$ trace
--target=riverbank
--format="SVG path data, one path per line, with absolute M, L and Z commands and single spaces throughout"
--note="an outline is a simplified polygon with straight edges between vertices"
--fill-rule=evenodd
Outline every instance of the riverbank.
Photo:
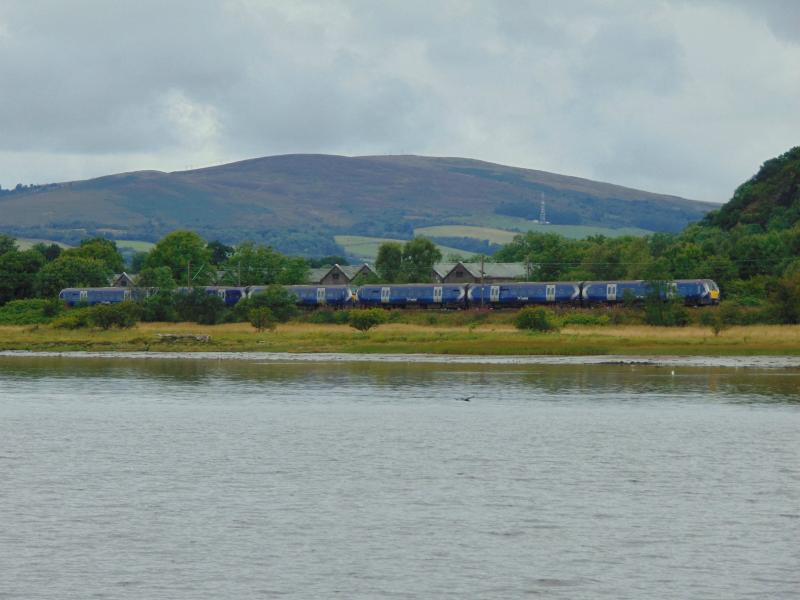
M 556 333 L 535 333 L 520 331 L 508 325 L 490 324 L 474 327 L 432 326 L 396 323 L 384 325 L 363 333 L 344 325 L 293 323 L 280 325 L 273 331 L 257 332 L 248 324 L 240 323 L 210 326 L 187 323 L 142 323 L 131 329 L 106 331 L 95 329 L 65 330 L 42 326 L 0 326 L 0 350 L 49 351 L 267 352 L 386 354 L 523 355 L 577 356 L 584 355 L 657 356 L 703 356 L 800 355 L 800 326 L 751 326 L 730 328 L 715 336 L 708 327 L 662 328 L 647 326 L 569 326 Z M 171 342 L 158 334 L 209 336 L 209 342 L 192 339 Z

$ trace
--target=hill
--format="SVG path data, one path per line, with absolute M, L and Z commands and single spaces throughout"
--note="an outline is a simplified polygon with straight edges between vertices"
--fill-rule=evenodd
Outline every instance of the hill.
M 791 228 L 800 221 L 800 145 L 779 156 L 765 162 L 754 176 L 738 188 L 729 202 L 707 216 L 704 222 L 726 229 L 730 229 L 738 225 L 757 225 L 766 230 L 779 230 Z
M 417 228 L 446 225 L 469 225 L 523 231 L 538 218 L 541 200 L 546 201 L 547 217 L 552 224 L 610 228 L 635 228 L 648 231 L 679 231 L 689 222 L 699 219 L 715 205 L 578 178 L 460 158 L 435 158 L 415 156 L 378 156 L 286 155 L 247 160 L 208 168 L 178 172 L 142 171 L 112 175 L 89 180 L 27 187 L 0 193 L 0 230 L 20 236 L 74 242 L 86 236 L 99 234 L 121 239 L 153 241 L 171 230 L 190 227 L 208 239 L 218 239 L 230 243 L 247 238 L 270 243 L 285 252 L 319 255 L 339 252 L 333 236 L 350 235 L 408 239 Z

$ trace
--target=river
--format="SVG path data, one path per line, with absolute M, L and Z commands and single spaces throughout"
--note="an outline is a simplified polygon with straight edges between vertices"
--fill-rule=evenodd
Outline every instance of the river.
M 0 598 L 40 599 L 135 598 L 599 598 L 790 598 L 800 596 L 800 368 L 794 359 L 613 361 L 594 359 L 451 359 L 247 356 L 36 356 L 8 353 L 0 357 Z

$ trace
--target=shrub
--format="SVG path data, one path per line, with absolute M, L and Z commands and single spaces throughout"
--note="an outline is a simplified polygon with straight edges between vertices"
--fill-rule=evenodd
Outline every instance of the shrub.
M 365 332 L 371 328 L 380 324 L 387 322 L 388 317 L 384 310 L 376 308 L 371 309 L 359 309 L 351 311 L 349 321 L 351 326 L 360 331 Z
M 63 306 L 61 302 L 55 299 L 50 300 L 36 299 L 30 299 L 26 300 L 14 300 L 0 307 L 0 324 L 17 325 L 42 324 L 51 322 L 51 320 L 63 311 Z
M 140 302 L 141 314 L 141 320 L 147 322 L 173 322 L 178 320 L 178 313 L 176 309 L 176 300 L 175 295 L 170 291 L 158 293 L 145 299 Z
M 78 329 L 90 327 L 91 325 L 90 315 L 91 309 L 87 307 L 71 309 L 53 320 L 51 324 L 52 327 L 62 329 Z
M 545 332 L 558 330 L 559 326 L 553 313 L 543 307 L 527 307 L 520 310 L 515 317 L 514 323 L 517 328 L 523 330 L 529 330 Z
M 279 285 L 271 285 L 264 291 L 253 295 L 247 302 L 246 306 L 249 315 L 249 310 L 255 308 L 269 308 L 277 322 L 286 322 L 296 315 L 298 311 L 296 304 L 296 297 L 284 287 Z
M 274 329 L 276 325 L 275 317 L 272 311 L 266 307 L 257 307 L 259 308 L 254 308 L 249 311 L 248 320 L 257 331 L 262 332 L 266 329 Z
M 180 320 L 195 322 L 201 324 L 211 325 L 219 323 L 223 321 L 226 315 L 226 308 L 223 300 L 216 295 L 211 295 L 201 288 L 194 288 L 189 294 L 179 294 L 175 302 L 175 307 L 177 315 Z
M 122 329 L 132 327 L 138 322 L 140 315 L 140 309 L 138 305 L 132 302 L 123 302 L 119 304 L 96 305 L 89 310 L 89 319 L 91 323 L 100 328 L 106 330 L 115 327 Z
M 715 336 L 719 335 L 723 329 L 727 328 L 730 324 L 723 319 L 723 315 L 720 310 L 710 310 L 706 309 L 700 316 L 699 323 L 705 326 L 710 327 Z

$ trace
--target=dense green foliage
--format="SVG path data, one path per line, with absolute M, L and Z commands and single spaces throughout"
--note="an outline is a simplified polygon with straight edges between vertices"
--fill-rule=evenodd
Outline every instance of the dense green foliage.
M 174 231 L 161 239 L 149 253 L 144 262 L 145 268 L 169 267 L 174 280 L 184 286 L 204 285 L 211 281 L 213 277 L 212 269 L 208 268 L 212 253 L 207 247 L 206 242 L 198 234 L 191 231 Z
M 251 324 L 257 331 L 262 332 L 267 329 L 274 329 L 276 325 L 276 320 L 272 311 L 267 307 L 257 307 L 251 309 L 248 314 L 248 319 Z
M 14 300 L 0 307 L 0 325 L 24 325 L 49 323 L 51 321 L 63 311 L 63 306 L 56 300 L 32 299 Z
M 249 298 L 241 300 L 235 307 L 235 311 L 240 314 L 248 315 L 251 310 L 258 308 L 268 308 L 277 322 L 286 322 L 297 314 L 298 310 L 295 303 L 295 296 L 283 287 L 279 285 L 271 285 L 264 291 L 253 295 Z
M 542 332 L 557 331 L 559 328 L 559 324 L 554 314 L 549 310 L 543 307 L 525 307 L 518 311 L 513 322 L 517 328 L 523 330 L 529 330 Z
M 92 307 L 89 312 L 89 320 L 95 326 L 102 329 L 107 330 L 113 327 L 123 329 L 132 327 L 139 321 L 141 314 L 141 310 L 138 304 L 129 301 L 118 304 L 103 304 Z
M 401 245 L 396 242 L 387 242 L 380 245 L 375 266 L 381 281 L 391 283 L 430 282 L 433 265 L 442 259 L 442 254 L 433 242 L 423 237 L 416 237 Z
M 366 332 L 370 329 L 387 321 L 389 317 L 384 310 L 376 308 L 370 309 L 359 309 L 350 311 L 349 322 L 352 327 L 360 331 Z

